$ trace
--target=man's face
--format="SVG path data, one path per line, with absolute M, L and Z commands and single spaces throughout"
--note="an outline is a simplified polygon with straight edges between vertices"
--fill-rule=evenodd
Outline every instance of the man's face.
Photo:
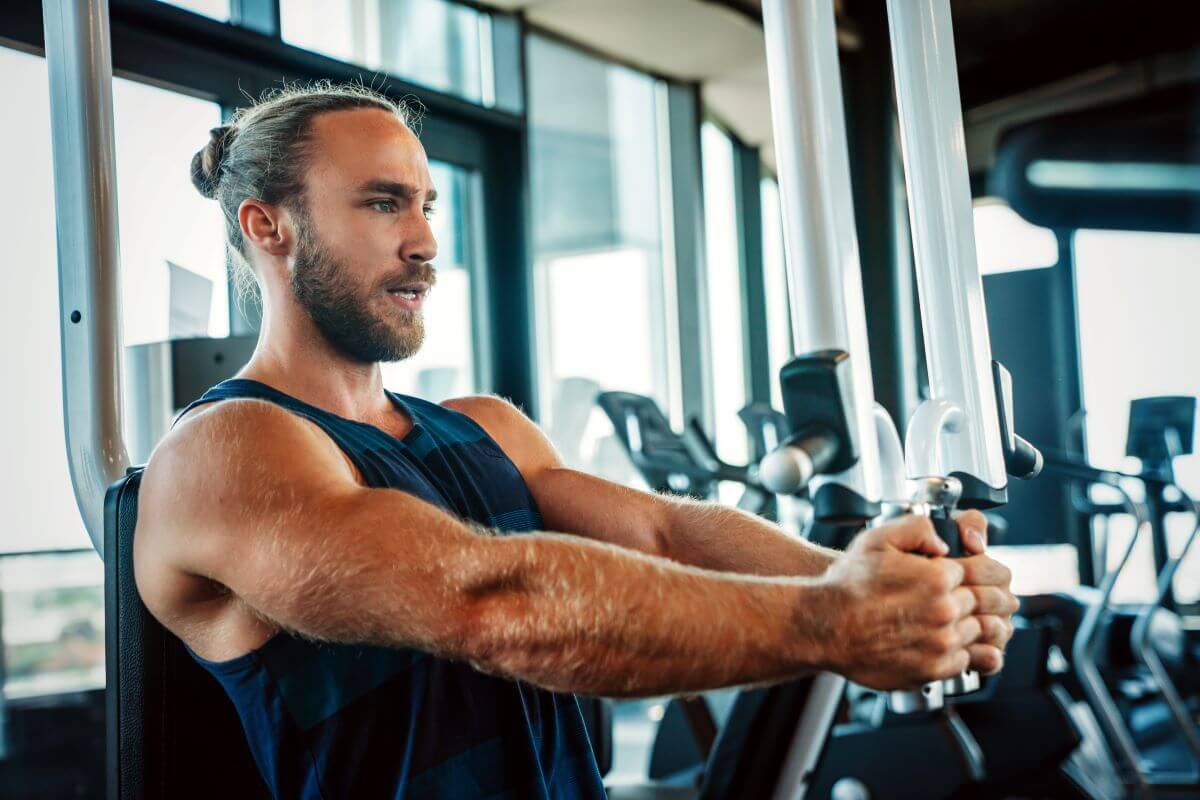
M 291 277 L 292 292 L 327 340 L 342 354 L 360 363 L 403 360 L 416 353 L 424 339 L 422 305 L 437 276 L 430 263 L 436 255 L 436 245 L 428 219 L 435 196 L 425 155 L 417 139 L 397 118 L 384 110 L 358 109 L 324 114 L 315 119 L 306 179 L 305 208 L 297 211 L 299 231 Z

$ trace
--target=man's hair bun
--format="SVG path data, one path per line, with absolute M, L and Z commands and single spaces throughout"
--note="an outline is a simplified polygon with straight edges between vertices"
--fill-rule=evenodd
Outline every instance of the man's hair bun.
M 206 198 L 213 199 L 216 195 L 226 157 L 236 135 L 236 127 L 231 124 L 211 129 L 209 142 L 193 157 L 190 170 L 192 182 L 198 191 Z

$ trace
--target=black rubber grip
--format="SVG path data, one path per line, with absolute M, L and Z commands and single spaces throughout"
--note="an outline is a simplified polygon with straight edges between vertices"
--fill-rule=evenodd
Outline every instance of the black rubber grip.
M 965 552 L 958 524 L 954 519 L 943 516 L 932 516 L 931 521 L 937 534 L 949 547 L 948 557 L 955 558 L 962 557 Z

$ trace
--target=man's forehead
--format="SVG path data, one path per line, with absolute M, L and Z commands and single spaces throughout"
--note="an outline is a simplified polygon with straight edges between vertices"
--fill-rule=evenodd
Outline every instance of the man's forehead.
M 355 109 L 321 114 L 313 121 L 311 154 L 309 164 L 312 176 L 322 180 L 333 180 L 355 188 L 365 182 L 382 178 L 423 188 L 431 188 L 425 151 L 417 138 L 394 114 L 382 109 Z

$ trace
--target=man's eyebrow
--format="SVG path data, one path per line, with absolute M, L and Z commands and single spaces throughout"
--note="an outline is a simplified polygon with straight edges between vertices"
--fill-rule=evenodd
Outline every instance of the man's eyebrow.
M 408 200 L 416 199 L 422 195 L 421 189 L 413 184 L 378 179 L 365 182 L 358 187 L 358 191 L 362 193 L 375 193 L 389 195 Z M 424 201 L 431 203 L 437 199 L 437 190 L 429 189 L 424 195 Z

